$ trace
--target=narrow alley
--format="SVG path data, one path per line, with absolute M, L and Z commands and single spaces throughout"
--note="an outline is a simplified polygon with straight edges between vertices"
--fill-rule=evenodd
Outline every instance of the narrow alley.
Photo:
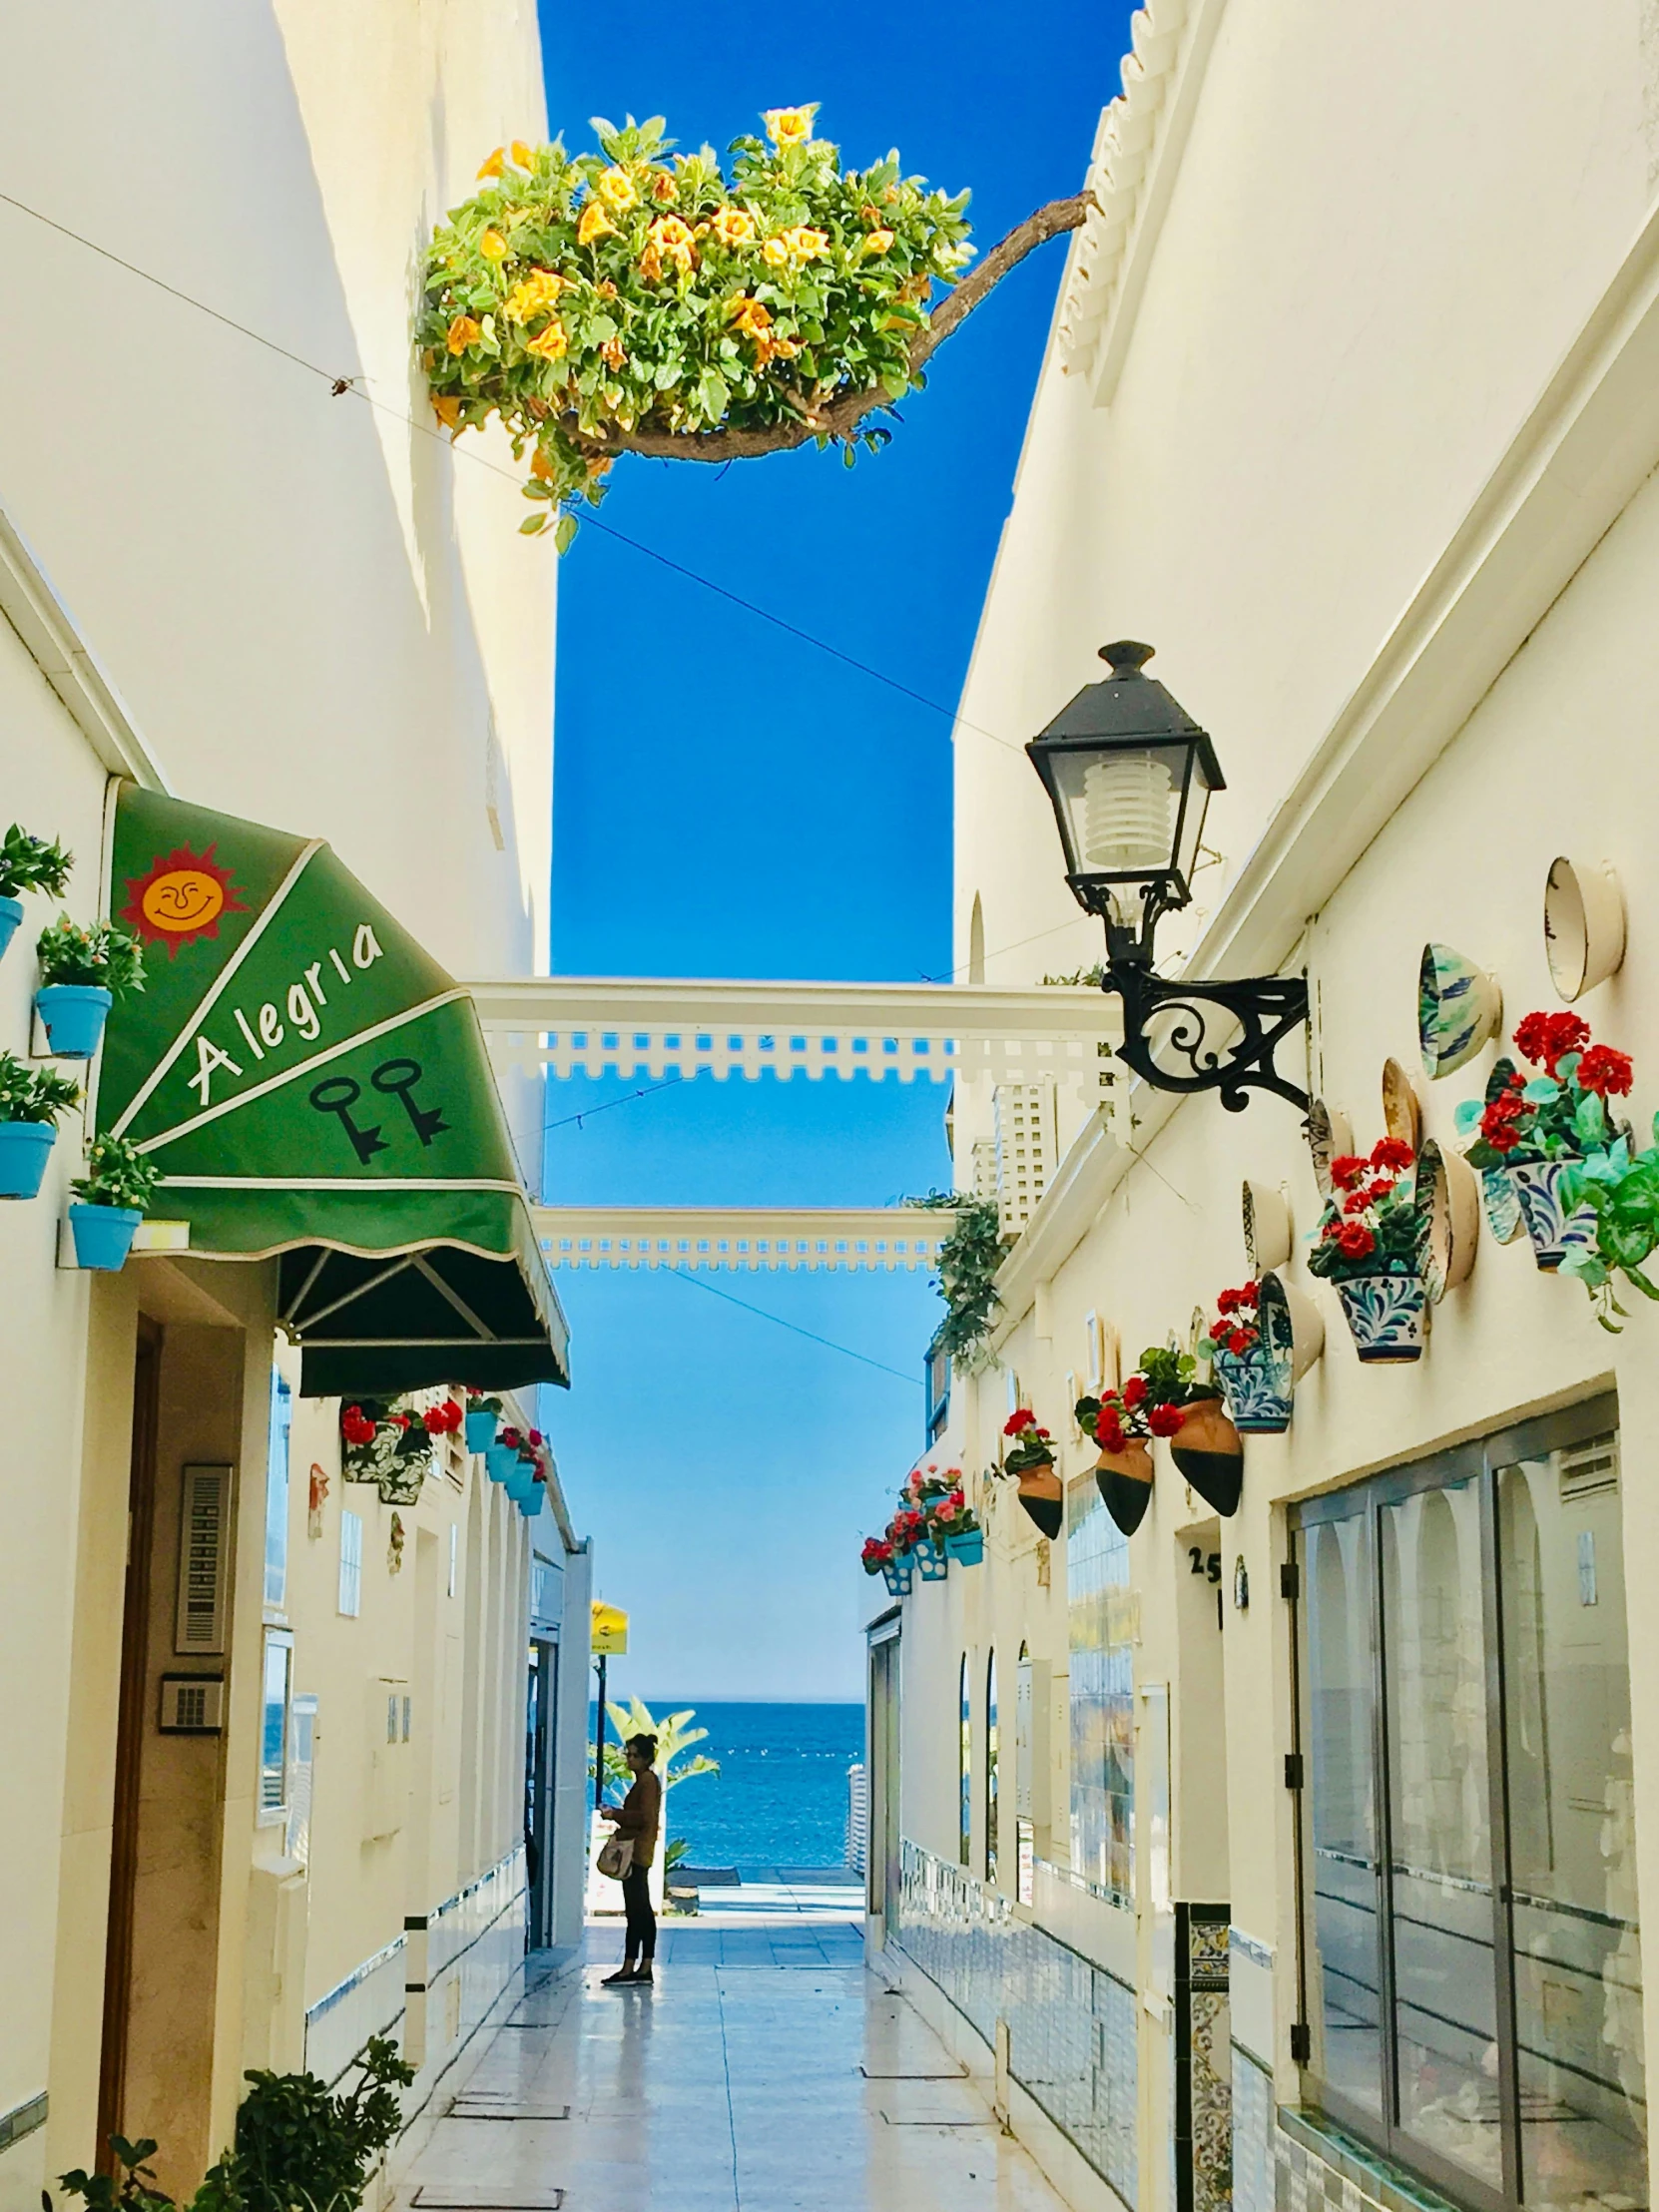
M 522 1992 L 473 2072 L 397 2180 L 396 2212 L 628 2212 L 647 2206 L 679 2212 L 1058 2212 L 1062 2205 L 1025 2151 L 1001 2129 L 986 2098 L 903 1998 L 864 1965 L 861 1929 L 844 1904 L 826 1912 L 810 1892 L 773 1885 L 766 1900 L 664 1929 L 654 1989 L 616 1992 L 601 1985 L 620 1953 L 620 1929 L 590 1925 L 581 1954 L 532 1954 Z

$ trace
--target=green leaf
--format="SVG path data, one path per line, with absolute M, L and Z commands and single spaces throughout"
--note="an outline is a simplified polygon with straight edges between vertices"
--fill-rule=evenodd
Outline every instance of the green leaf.
M 546 529 L 549 517 L 544 513 L 538 513 L 525 518 L 519 525 L 519 533 L 530 537 L 539 534 Z
M 578 532 L 578 519 L 574 514 L 567 513 L 561 515 L 555 528 L 554 537 L 555 548 L 558 555 L 563 555 L 574 541 Z

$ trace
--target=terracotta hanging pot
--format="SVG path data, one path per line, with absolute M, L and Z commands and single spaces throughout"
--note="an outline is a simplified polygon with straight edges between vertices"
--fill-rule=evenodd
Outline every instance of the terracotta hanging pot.
M 1044 1462 L 1019 1470 L 1017 1478 L 1020 1503 L 1042 1534 L 1052 1540 L 1060 1534 L 1063 1518 L 1063 1490 L 1060 1478 L 1052 1462 Z
M 1096 1482 L 1111 1519 L 1125 1536 L 1133 1534 L 1143 1519 L 1152 1495 L 1153 1464 L 1148 1443 L 1142 1438 L 1130 1438 L 1121 1452 L 1102 1450 L 1096 1465 Z
M 1187 1406 L 1181 1428 L 1171 1440 L 1171 1454 L 1179 1470 L 1195 1490 L 1224 1517 L 1237 1512 L 1242 1490 L 1243 1445 L 1239 1430 L 1220 1399 L 1200 1399 Z

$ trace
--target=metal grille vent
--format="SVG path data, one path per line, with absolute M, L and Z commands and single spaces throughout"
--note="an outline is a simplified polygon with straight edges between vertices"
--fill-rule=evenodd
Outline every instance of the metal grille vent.
M 226 1647 L 226 1609 L 228 1566 L 228 1526 L 232 1468 L 228 1465 L 188 1465 L 184 1467 L 175 1643 L 176 1652 L 197 1655 L 222 1655 Z
M 1559 1492 L 1563 1500 L 1617 1490 L 1619 1478 L 1617 1432 L 1607 1432 L 1561 1452 L 1558 1459 Z

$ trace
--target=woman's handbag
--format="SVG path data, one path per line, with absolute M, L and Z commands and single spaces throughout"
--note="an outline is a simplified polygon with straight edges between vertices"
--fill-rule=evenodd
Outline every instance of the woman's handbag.
M 634 1845 L 631 1838 L 613 1834 L 603 1844 L 598 1854 L 596 1863 L 598 1872 L 603 1876 L 620 1880 L 632 1869 Z

